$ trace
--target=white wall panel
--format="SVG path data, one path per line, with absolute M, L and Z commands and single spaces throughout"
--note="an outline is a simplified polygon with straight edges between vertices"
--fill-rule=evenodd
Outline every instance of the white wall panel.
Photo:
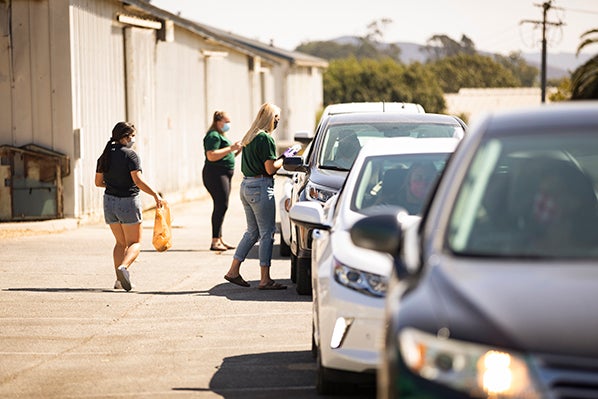
M 117 11 L 121 11 L 119 1 L 72 0 L 71 12 L 72 85 L 73 107 L 73 129 L 80 132 L 80 150 L 81 158 L 72 161 L 76 167 L 72 194 L 77 199 L 74 212 L 80 217 L 90 216 L 95 217 L 102 214 L 102 190 L 95 187 L 93 181 L 96 165 L 96 161 L 110 137 L 113 126 L 126 118 L 124 64 L 124 49 L 123 26 L 115 21 L 114 17 Z M 73 132 L 64 132 L 74 141 Z
M 156 84 L 155 137 L 151 140 L 156 149 L 155 162 L 151 167 L 155 169 L 155 186 L 169 199 L 194 198 L 204 191 L 201 182 L 201 168 L 203 164 L 203 153 L 201 149 L 202 132 L 206 123 L 205 108 L 205 74 L 203 58 L 200 53 L 200 39 L 184 30 L 175 29 L 175 40 L 171 42 L 158 42 L 156 56 Z

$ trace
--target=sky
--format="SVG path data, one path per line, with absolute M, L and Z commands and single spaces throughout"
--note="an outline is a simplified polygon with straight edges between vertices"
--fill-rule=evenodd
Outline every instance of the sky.
M 299 1 L 233 0 L 151 0 L 152 4 L 187 19 L 267 43 L 273 43 L 276 47 L 292 50 L 302 43 L 310 41 L 331 40 L 341 36 L 365 36 L 369 23 L 387 18 L 393 21 L 385 25 L 382 42 L 407 42 L 423 44 L 433 35 L 446 35 L 459 42 L 464 34 L 472 40 L 477 50 L 507 55 L 511 52 L 535 53 L 541 51 L 542 25 L 523 21 L 541 21 L 543 14 L 542 3 L 550 0 L 370 0 L 363 1 L 345 0 L 303 0 Z M 548 53 L 575 53 L 581 41 L 580 35 L 591 29 L 598 29 L 598 0 L 551 0 L 552 7 L 547 14 L 547 22 L 562 22 L 563 26 L 547 28 Z M 586 47 L 582 54 L 598 54 L 598 43 Z

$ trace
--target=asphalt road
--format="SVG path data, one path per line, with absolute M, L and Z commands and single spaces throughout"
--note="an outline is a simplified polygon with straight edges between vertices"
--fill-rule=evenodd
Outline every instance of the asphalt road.
M 242 274 L 253 286 L 244 289 L 223 280 L 234 251 L 209 252 L 211 200 L 205 200 L 172 205 L 174 245 L 168 252 L 157 253 L 151 245 L 153 219 L 146 216 L 141 254 L 131 269 L 131 278 L 135 288 L 129 293 L 112 289 L 115 277 L 111 261 L 113 237 L 105 224 L 88 224 L 64 231 L 27 234 L 3 234 L 0 256 L 0 398 L 153 398 L 189 397 L 206 398 L 315 398 L 315 362 L 311 355 L 311 298 L 297 295 L 289 277 L 289 260 L 278 256 L 278 235 L 276 239 L 271 273 L 274 279 L 289 286 L 285 291 L 258 291 L 259 271 L 256 246 L 243 266 Z M 246 227 L 237 189 L 237 180 L 224 227 L 225 240 L 236 245 Z M 337 397 L 371 398 L 375 396 L 374 387 L 362 387 Z

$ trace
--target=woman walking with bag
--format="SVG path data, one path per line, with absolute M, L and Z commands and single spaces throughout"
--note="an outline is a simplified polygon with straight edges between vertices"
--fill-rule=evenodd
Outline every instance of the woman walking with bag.
M 239 143 L 233 143 L 226 137 L 226 133 L 230 128 L 230 119 L 226 113 L 222 111 L 216 111 L 213 116 L 213 121 L 206 134 L 203 141 L 205 156 L 205 162 L 202 174 L 203 182 L 213 201 L 213 211 L 211 216 L 212 232 L 212 239 L 210 250 L 219 251 L 223 251 L 235 248 L 222 240 L 222 228 L 224 217 L 228 208 L 231 185 L 231 180 L 233 176 L 235 164 L 235 156 L 239 154 L 241 147 Z
M 275 216 L 274 181 L 273 176 L 283 163 L 282 157 L 277 157 L 275 141 L 271 134 L 277 127 L 280 117 L 280 108 L 270 103 L 262 105 L 254 121 L 242 140 L 243 149 L 241 169 L 244 175 L 240 190 L 240 195 L 246 216 L 247 228 L 236 250 L 229 270 L 224 277 L 229 282 L 245 287 L 251 286 L 240 276 L 240 266 L 255 243 L 259 241 L 259 261 L 261 278 L 258 288 L 262 290 L 275 290 L 286 289 L 286 286 L 276 282 L 270 277 L 270 270 L 275 228 Z M 291 147 L 283 156 L 293 156 L 297 151 Z
M 157 207 L 161 207 L 163 201 L 159 194 L 146 183 L 142 175 L 140 160 L 135 151 L 131 148 L 135 141 L 136 129 L 132 123 L 126 122 L 119 122 L 114 127 L 110 138 L 97 162 L 95 181 L 96 187 L 105 187 L 105 192 L 103 197 L 105 222 L 109 225 L 116 241 L 113 251 L 113 261 L 117 279 L 114 288 L 122 288 L 129 292 L 132 288 L 129 268 L 140 253 L 140 244 L 142 233 L 142 213 L 141 200 L 139 194 L 140 190 L 154 197 Z

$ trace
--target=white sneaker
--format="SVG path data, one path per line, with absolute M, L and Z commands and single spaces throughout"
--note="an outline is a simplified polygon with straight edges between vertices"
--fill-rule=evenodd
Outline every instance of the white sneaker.
M 123 289 L 129 292 L 132 288 L 130 280 L 130 275 L 126 267 L 124 266 L 119 266 L 116 271 L 117 277 L 121 284 Z

